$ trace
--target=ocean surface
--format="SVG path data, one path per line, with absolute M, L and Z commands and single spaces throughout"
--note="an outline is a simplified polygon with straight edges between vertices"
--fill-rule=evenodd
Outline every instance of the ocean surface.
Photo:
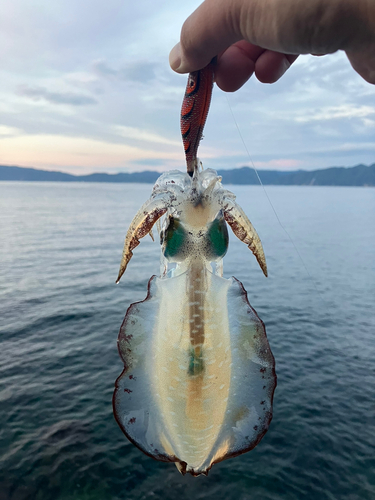
M 151 185 L 123 184 L 42 183 L 2 182 L 0 192 L 0 500 L 214 499 L 219 500 L 375 500 L 375 188 L 266 187 L 280 224 L 261 186 L 229 186 L 261 236 L 268 263 L 269 279 L 265 279 L 249 249 L 233 236 L 224 263 L 224 277 L 235 276 L 243 282 L 251 303 L 265 323 L 269 340 L 276 362 L 278 381 L 274 401 L 274 417 L 268 432 L 254 451 L 215 465 L 207 477 L 181 476 L 174 465 L 152 460 L 127 441 L 113 418 L 111 401 L 115 380 L 123 368 L 116 345 L 119 328 L 129 303 L 145 298 L 148 278 L 159 271 L 159 245 L 148 237 L 141 242 L 120 285 L 115 285 L 126 230 L 134 214 L 150 194 Z

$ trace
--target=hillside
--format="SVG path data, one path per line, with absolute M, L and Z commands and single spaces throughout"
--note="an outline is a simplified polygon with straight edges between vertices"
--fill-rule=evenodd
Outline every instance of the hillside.
M 291 171 L 258 170 L 259 175 L 264 185 L 306 185 L 329 186 L 375 186 L 375 163 L 369 166 L 359 165 L 352 167 L 333 167 L 325 169 L 310 171 L 301 170 Z M 122 173 L 114 174 L 98 173 L 81 176 L 77 176 L 57 171 L 49 171 L 12 166 L 0 166 L 0 181 L 43 181 L 66 182 L 101 182 L 124 183 L 154 183 L 161 173 L 150 171 L 146 171 L 134 173 Z M 247 166 L 242 168 L 218 171 L 226 184 L 240 184 L 255 185 L 259 184 L 255 171 Z

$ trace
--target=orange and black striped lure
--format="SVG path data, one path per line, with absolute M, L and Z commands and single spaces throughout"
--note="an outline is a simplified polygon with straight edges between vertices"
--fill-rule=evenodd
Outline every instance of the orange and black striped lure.
M 215 59 L 208 65 L 202 69 L 189 74 L 188 80 L 181 111 L 181 130 L 187 165 L 187 173 L 192 177 L 194 172 L 197 167 L 197 152 L 202 135 L 209 109 L 214 81 L 214 69 Z

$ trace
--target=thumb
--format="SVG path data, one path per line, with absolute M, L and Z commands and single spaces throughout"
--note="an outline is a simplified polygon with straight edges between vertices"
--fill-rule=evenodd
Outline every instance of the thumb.
M 170 54 L 169 61 L 172 69 L 179 73 L 187 73 L 201 68 L 207 65 L 213 58 L 234 43 L 242 39 L 243 37 L 235 19 L 239 19 L 238 4 L 239 2 L 235 0 L 215 0 L 214 7 L 210 1 L 204 1 L 189 17 L 185 22 L 181 31 L 181 42 L 176 45 L 172 50 Z

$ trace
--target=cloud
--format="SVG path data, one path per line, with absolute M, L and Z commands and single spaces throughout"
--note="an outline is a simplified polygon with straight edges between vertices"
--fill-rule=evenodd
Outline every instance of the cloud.
M 115 132 L 121 136 L 129 139 L 133 139 L 149 143 L 154 143 L 175 146 L 179 148 L 181 147 L 181 141 L 170 139 L 149 131 L 133 127 L 125 126 L 115 126 L 114 128 Z
M 165 165 L 165 159 L 153 158 L 148 158 L 146 159 L 142 158 L 138 160 L 135 160 L 131 163 L 135 164 L 144 166 L 144 165 L 156 167 L 160 167 L 164 165 Z
M 13 0 L 5 3 L 0 15 L 0 91 L 1 141 L 0 154 L 8 163 L 60 168 L 67 171 L 87 171 L 141 170 L 147 168 L 169 169 L 184 166 L 184 155 L 180 136 L 179 115 L 186 83 L 186 75 L 178 75 L 169 70 L 168 51 L 178 40 L 182 23 L 201 1 L 195 0 L 186 3 L 161 0 L 140 0 L 136 2 L 109 0 L 105 3 L 91 0 L 67 0 L 47 3 L 34 0 Z M 374 163 L 375 153 L 368 145 L 373 142 L 375 119 L 375 86 L 365 82 L 354 72 L 343 52 L 324 57 L 300 56 L 277 84 L 263 85 L 254 76 L 236 93 L 228 95 L 215 88 L 203 140 L 198 151 L 205 167 L 228 168 L 249 164 L 249 159 L 231 113 L 232 108 L 240 132 L 254 162 L 261 168 L 321 168 L 336 164 Z M 32 148 L 31 139 L 38 144 L 38 149 Z
M 83 106 L 88 105 L 97 104 L 97 100 L 91 97 L 81 94 L 70 92 L 51 92 L 44 88 L 39 87 L 35 87 L 19 86 L 17 90 L 17 94 L 21 96 L 30 97 L 32 100 L 37 101 L 43 99 L 53 104 L 58 104 L 78 106 Z
M 373 124 L 373 120 L 366 120 L 367 116 L 375 115 L 375 107 L 366 105 L 358 106 L 354 104 L 344 104 L 337 106 L 332 106 L 314 110 L 312 110 L 308 113 L 301 116 L 296 116 L 295 121 L 301 123 L 313 121 L 321 121 L 336 120 L 344 118 L 360 118 L 366 124 Z
M 146 151 L 140 148 L 123 144 L 116 144 L 102 140 L 94 140 L 89 138 L 69 137 L 58 135 L 45 134 L 36 135 L 31 134 L 12 137 L 0 137 L 0 164 L 16 164 L 24 166 L 32 166 L 47 169 L 61 169 L 68 172 L 81 172 L 94 171 L 98 172 L 109 171 L 127 171 L 132 163 L 142 160 L 145 165 L 149 157 L 151 165 L 158 158 L 169 168 L 175 168 L 181 165 L 179 155 L 173 152 L 159 152 L 154 150 Z M 13 162 L 17 151 L 17 163 Z
M 103 60 L 98 60 L 93 63 L 92 66 L 93 71 L 100 77 L 111 78 L 125 81 L 129 81 L 146 84 L 155 79 L 155 71 L 157 64 L 153 62 L 145 61 L 139 61 L 128 63 L 117 69 L 112 68 Z
M 0 136 L 12 136 L 19 135 L 21 132 L 18 128 L 4 125 L 0 125 Z
M 303 163 L 300 160 L 288 158 L 283 159 L 274 159 L 266 161 L 254 161 L 254 165 L 257 169 L 270 170 L 295 170 L 302 167 Z M 251 163 L 246 166 L 252 167 L 253 165 Z

